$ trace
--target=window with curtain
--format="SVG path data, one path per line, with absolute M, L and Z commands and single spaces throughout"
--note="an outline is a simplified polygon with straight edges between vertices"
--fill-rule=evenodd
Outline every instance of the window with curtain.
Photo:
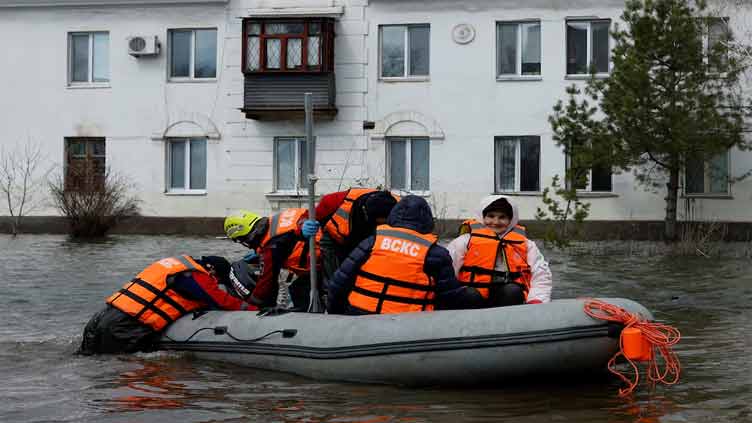
M 308 189 L 308 178 L 307 143 L 305 137 L 277 137 L 274 142 L 274 190 L 277 192 L 296 192 Z
M 430 146 L 429 139 L 422 137 L 388 137 L 387 142 L 387 181 L 390 189 L 408 191 L 426 192 L 430 190 Z
M 217 29 L 175 29 L 169 30 L 169 74 L 171 80 L 196 80 L 217 78 Z
M 537 22 L 497 22 L 497 76 L 536 76 L 541 74 L 541 23 Z
M 704 160 L 700 158 L 689 159 L 686 164 L 685 171 L 685 194 L 690 195 L 729 195 L 729 153 L 725 152 L 716 156 L 709 160 Z
M 109 44 L 109 32 L 72 32 L 68 36 L 69 51 L 68 55 L 69 63 L 68 81 L 70 85 L 105 84 L 110 81 Z
M 248 72 L 315 72 L 328 71 L 330 67 L 328 58 L 332 57 L 332 44 L 327 41 L 332 38 L 333 31 L 332 23 L 323 19 L 302 19 L 286 21 L 249 19 L 244 21 L 244 38 L 245 50 L 243 54 L 244 70 Z
M 207 187 L 207 143 L 206 139 L 200 138 L 190 138 L 188 139 L 179 138 L 167 140 L 167 154 L 168 180 L 167 182 L 168 192 L 176 192 L 205 191 Z
M 567 20 L 566 25 L 566 51 L 567 75 L 588 75 L 592 69 L 598 74 L 608 74 L 610 67 L 610 37 L 609 32 L 610 20 Z
M 426 24 L 417 24 L 413 25 L 383 25 L 379 27 L 381 78 L 403 78 L 429 76 L 430 48 L 430 26 Z
M 495 141 L 495 192 L 540 192 L 540 136 L 496 136 Z
M 66 191 L 99 191 L 104 189 L 105 178 L 106 174 L 106 146 L 104 138 L 92 137 L 65 138 L 65 155 L 66 159 L 65 164 L 64 185 Z

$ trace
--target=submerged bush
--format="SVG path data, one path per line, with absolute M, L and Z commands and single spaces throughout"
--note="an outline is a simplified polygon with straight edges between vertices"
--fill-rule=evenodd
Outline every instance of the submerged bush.
M 104 174 L 97 177 L 78 180 L 73 184 L 60 175 L 49 184 L 52 198 L 55 205 L 68 222 L 70 235 L 75 238 L 102 237 L 121 221 L 128 217 L 140 215 L 140 200 L 130 193 L 133 186 L 127 177 L 114 173 L 108 167 Z

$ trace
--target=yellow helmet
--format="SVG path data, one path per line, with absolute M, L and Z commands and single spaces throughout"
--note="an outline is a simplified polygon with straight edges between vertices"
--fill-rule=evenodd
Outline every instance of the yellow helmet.
M 254 228 L 261 218 L 261 217 L 256 214 L 246 210 L 241 210 L 226 217 L 224 221 L 224 230 L 228 238 L 235 240 L 249 234 Z

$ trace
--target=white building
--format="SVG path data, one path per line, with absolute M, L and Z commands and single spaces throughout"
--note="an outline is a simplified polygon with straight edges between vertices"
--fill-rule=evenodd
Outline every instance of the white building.
M 442 217 L 457 218 L 470 215 L 480 197 L 502 191 L 518 197 L 524 218 L 531 219 L 553 175 L 565 175 L 565 157 L 553 141 L 547 118 L 569 84 L 584 80 L 591 61 L 606 75 L 609 69 L 607 28 L 620 17 L 623 1 L 470 0 L 465 2 L 392 0 L 0 0 L 0 39 L 4 40 L 0 71 L 3 88 L 0 103 L 3 147 L 29 142 L 39 143 L 58 171 L 100 173 L 105 166 L 131 177 L 143 202 L 143 215 L 158 217 L 220 217 L 234 209 L 245 208 L 265 213 L 305 201 L 305 183 L 300 171 L 303 159 L 303 91 L 313 91 L 317 110 L 315 133 L 318 192 L 329 192 L 353 185 L 386 186 L 427 196 Z M 595 172 L 587 194 L 594 220 L 663 220 L 664 192 L 650 193 L 636 185 L 632 175 Z M 750 221 L 748 210 L 752 209 L 752 179 L 730 185 L 714 180 L 709 171 L 697 169 L 690 184 L 695 218 L 728 221 Z M 752 169 L 752 154 L 734 151 L 722 159 L 732 178 Z M 729 17 L 732 29 L 750 20 L 750 8 Z M 50 207 L 36 211 L 37 215 L 55 215 Z

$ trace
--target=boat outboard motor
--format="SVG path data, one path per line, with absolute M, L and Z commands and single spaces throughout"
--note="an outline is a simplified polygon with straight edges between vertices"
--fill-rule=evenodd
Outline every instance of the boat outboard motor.
M 252 293 L 256 285 L 257 280 L 260 275 L 260 269 L 258 265 L 250 264 L 242 259 L 232 263 L 229 278 L 230 281 L 227 290 L 230 294 L 242 300 L 246 300 Z

